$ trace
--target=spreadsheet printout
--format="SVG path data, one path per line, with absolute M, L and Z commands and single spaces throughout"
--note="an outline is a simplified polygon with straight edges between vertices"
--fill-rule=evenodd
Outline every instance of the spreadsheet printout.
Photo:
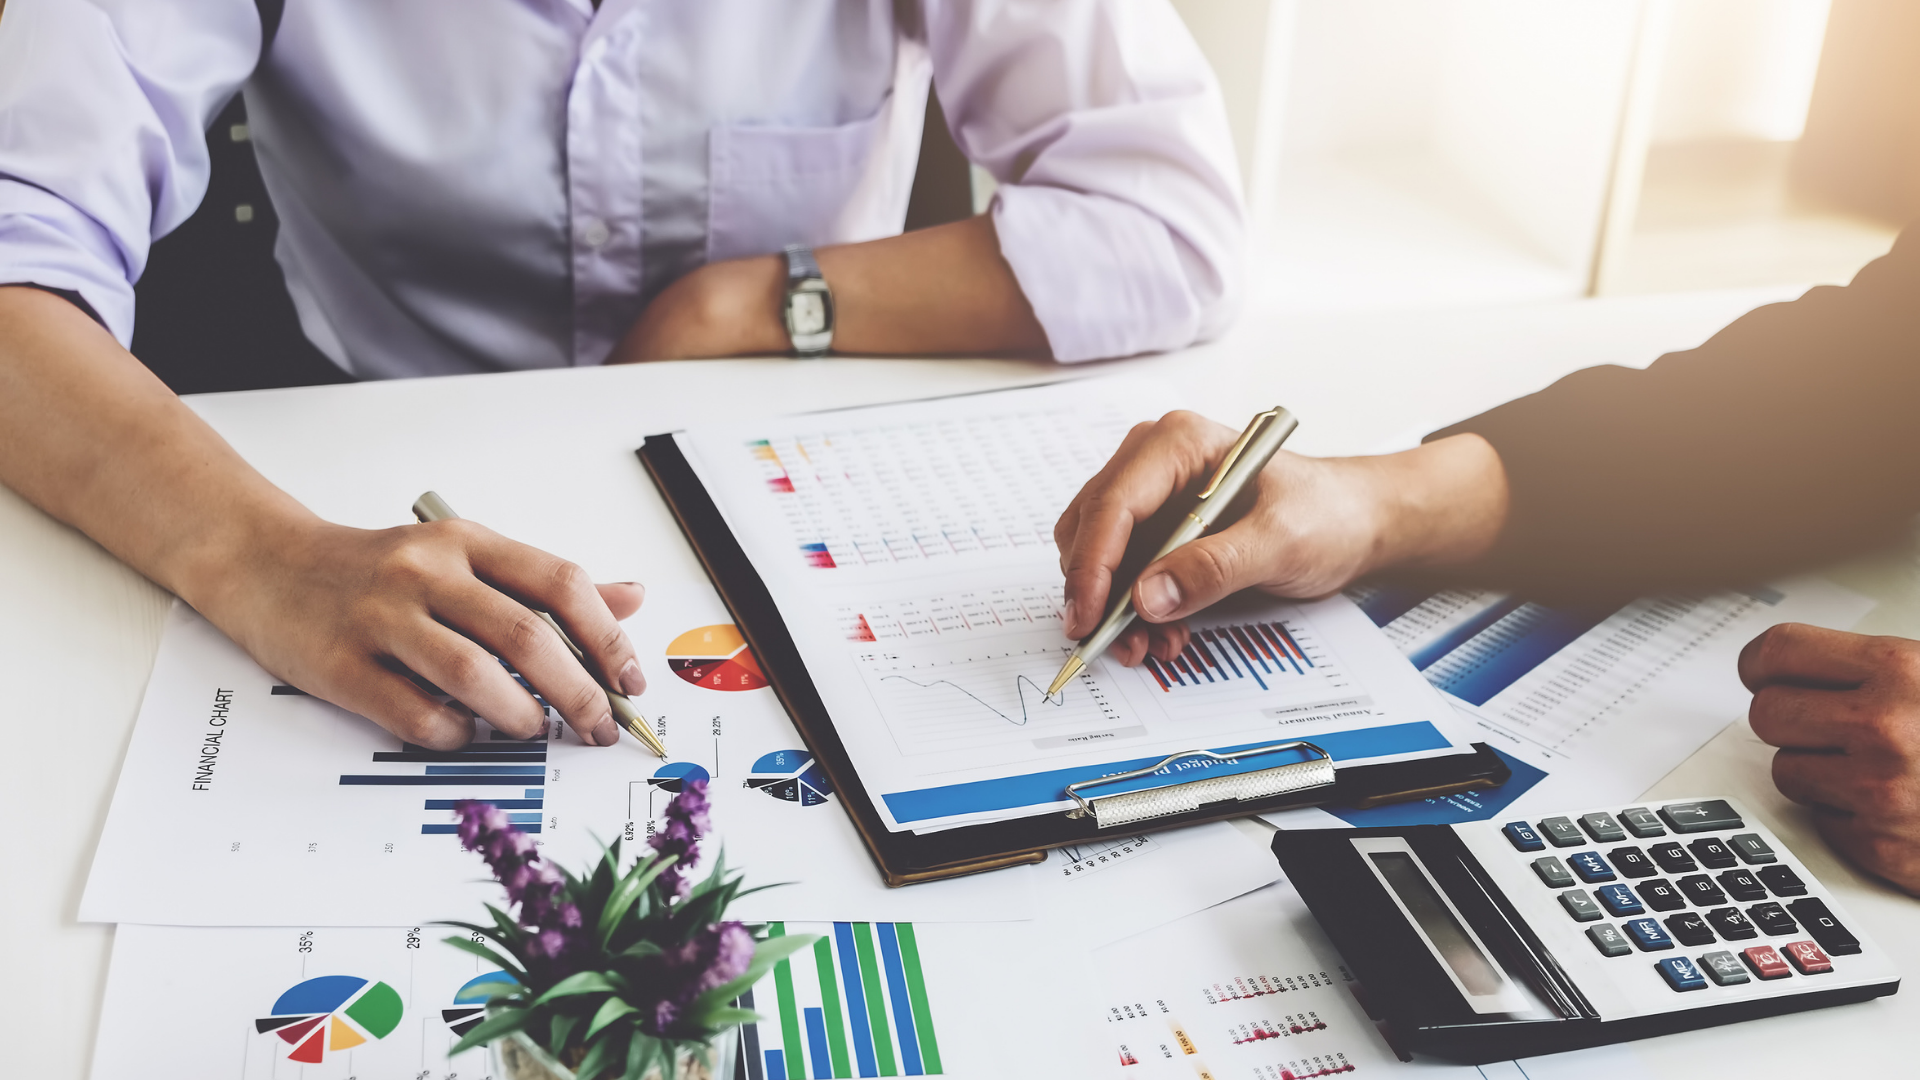
M 1345 597 L 1297 604 L 1258 595 L 1238 596 L 1190 620 L 1193 643 L 1171 662 L 1128 669 L 1103 657 L 1089 664 L 1057 697 L 1044 694 L 1072 644 L 1063 634 L 1063 578 L 1051 529 L 1075 493 L 1111 456 L 1132 424 L 1162 415 L 1171 396 L 1153 384 L 1128 380 L 1091 381 L 701 428 L 680 436 L 687 456 L 777 603 L 863 782 L 890 829 L 928 831 L 1066 810 L 1066 784 L 1155 764 L 1168 755 L 1197 748 L 1230 754 L 1277 742 L 1311 738 L 1343 763 L 1409 760 L 1465 751 L 1453 714 L 1359 609 Z M 1213 775 L 1271 767 L 1287 759 L 1257 756 L 1211 766 Z M 1163 786 L 1161 775 L 1132 786 Z

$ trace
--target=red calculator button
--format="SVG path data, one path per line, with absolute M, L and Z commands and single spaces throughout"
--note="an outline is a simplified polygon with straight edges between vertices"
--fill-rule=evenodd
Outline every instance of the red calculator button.
M 1809 975 L 1830 972 L 1832 968 L 1831 960 L 1814 941 L 1799 941 L 1786 944 L 1782 949 L 1795 968 L 1803 975 Z
M 1747 966 L 1762 980 L 1767 980 L 1785 977 L 1791 974 L 1788 964 L 1772 946 L 1755 946 L 1743 950 L 1741 954 Z

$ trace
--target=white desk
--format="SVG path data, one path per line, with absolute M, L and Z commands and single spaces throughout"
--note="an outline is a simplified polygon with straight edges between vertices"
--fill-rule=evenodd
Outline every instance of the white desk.
M 1518 308 L 1283 318 L 1252 312 L 1226 341 L 1185 353 L 1069 369 L 1020 362 L 736 361 L 445 379 L 201 397 L 192 404 L 264 473 L 324 516 L 358 526 L 398 525 L 418 492 L 435 487 L 468 515 L 522 540 L 577 560 L 606 581 L 699 573 L 632 452 L 644 435 L 743 411 L 796 411 L 1025 383 L 1083 373 L 1143 370 L 1183 384 L 1207 411 L 1235 425 L 1251 410 L 1282 401 L 1305 419 L 1293 447 L 1312 453 L 1358 452 L 1401 441 L 1595 363 L 1643 364 L 1662 351 L 1691 346 L 1743 311 L 1783 290 L 1556 303 Z M 0 1076 L 74 1080 L 86 1076 L 112 930 L 72 920 L 155 650 L 168 597 L 88 541 L 0 490 L 0 704 L 13 809 L 0 903 Z M 1908 1032 L 1920 1026 L 1920 987 L 1884 1001 L 1641 1043 L 1640 1057 L 1661 1075 L 1694 1080 L 1736 1067 L 1746 1077 L 1893 1073 Z M 1657 785 L 1655 794 L 1732 792 L 1765 809 L 1768 824 L 1810 862 L 1908 971 L 1920 971 L 1920 906 L 1827 858 L 1802 815 L 1771 791 L 1765 750 L 1738 724 Z M 1920 574 L 1908 556 L 1838 570 L 1841 581 L 1883 600 L 1868 628 L 1920 635 Z

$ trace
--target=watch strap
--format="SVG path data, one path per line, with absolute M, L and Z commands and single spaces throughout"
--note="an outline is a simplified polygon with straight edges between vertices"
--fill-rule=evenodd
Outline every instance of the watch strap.
M 786 258 L 789 285 L 811 278 L 819 278 L 823 276 L 811 248 L 804 245 L 787 245 L 783 250 Z

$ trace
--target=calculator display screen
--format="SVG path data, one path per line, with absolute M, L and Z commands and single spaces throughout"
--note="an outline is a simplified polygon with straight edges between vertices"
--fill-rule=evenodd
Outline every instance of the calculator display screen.
M 1468 993 L 1477 996 L 1490 996 L 1501 993 L 1503 979 L 1460 923 L 1450 908 L 1437 893 L 1410 853 L 1399 851 L 1374 851 L 1367 853 L 1381 877 L 1395 893 L 1435 951 L 1450 967 Z

